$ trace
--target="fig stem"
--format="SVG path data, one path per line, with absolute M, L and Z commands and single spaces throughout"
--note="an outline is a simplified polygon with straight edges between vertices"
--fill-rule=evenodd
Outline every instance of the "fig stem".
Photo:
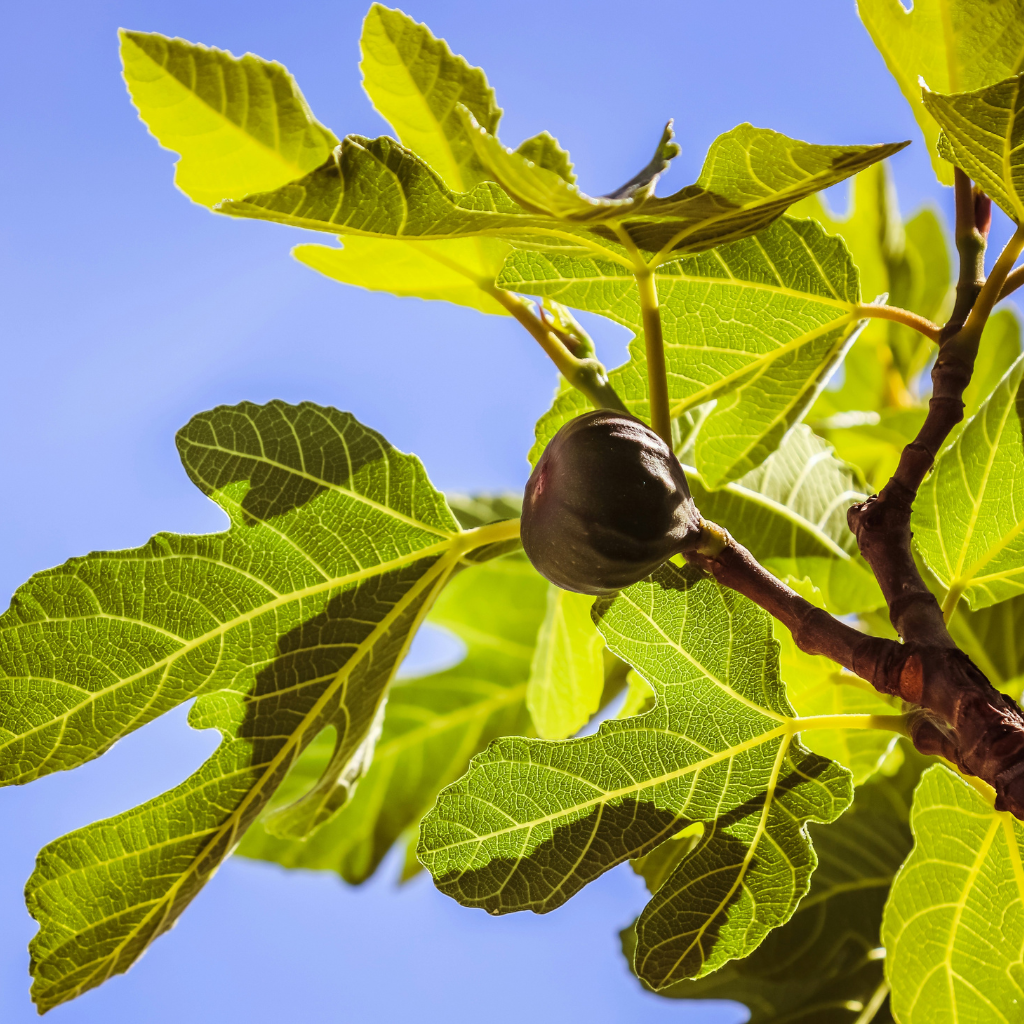
M 579 358 L 571 351 L 554 330 L 532 311 L 526 300 L 506 290 L 494 288 L 488 292 L 498 302 L 534 337 L 568 383 L 585 395 L 596 409 L 611 409 L 621 412 L 630 412 L 612 387 L 602 364 L 594 358 Z
M 651 428 L 672 448 L 671 416 L 669 402 L 663 335 L 656 281 L 654 273 L 647 265 L 639 264 L 634 271 L 640 301 L 646 353 Z

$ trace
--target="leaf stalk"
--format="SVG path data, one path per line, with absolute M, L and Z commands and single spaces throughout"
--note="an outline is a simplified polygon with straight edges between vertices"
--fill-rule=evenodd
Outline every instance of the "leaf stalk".
M 595 408 L 605 408 L 625 412 L 629 411 L 610 384 L 604 366 L 594 358 L 580 358 L 573 353 L 562 339 L 551 327 L 532 312 L 528 303 L 520 297 L 503 289 L 494 288 L 488 292 L 534 337 L 565 379 L 575 388 L 585 395 Z
M 878 318 L 897 322 L 914 330 L 937 343 L 941 332 L 941 327 L 924 317 L 905 309 L 882 304 L 863 304 L 855 307 L 854 316 L 858 318 Z

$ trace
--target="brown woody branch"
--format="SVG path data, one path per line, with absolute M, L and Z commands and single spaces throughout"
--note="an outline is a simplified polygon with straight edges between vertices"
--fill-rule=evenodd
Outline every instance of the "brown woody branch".
M 963 393 L 971 378 L 982 330 L 994 304 L 1006 291 L 1011 267 L 1024 244 L 1024 229 L 1019 229 L 986 281 L 984 275 L 984 252 L 991 216 L 991 202 L 958 168 L 956 172 L 956 240 L 961 265 L 953 313 L 939 335 L 939 351 L 932 374 L 933 390 L 926 419 L 916 438 L 905 447 L 896 471 L 880 493 L 849 509 L 848 521 L 861 552 L 875 574 L 887 604 L 891 620 L 903 642 L 865 635 L 811 604 L 770 574 L 722 529 L 707 522 L 699 540 L 684 555 L 723 584 L 748 596 L 789 628 L 798 646 L 807 653 L 824 655 L 872 683 L 876 689 L 922 709 L 911 721 L 910 735 L 919 751 L 945 756 L 963 772 L 981 778 L 996 790 L 995 806 L 1024 820 L 1024 713 L 1015 702 L 998 692 L 949 636 L 939 604 L 923 580 L 912 555 L 910 520 L 913 502 L 943 443 L 963 417 Z

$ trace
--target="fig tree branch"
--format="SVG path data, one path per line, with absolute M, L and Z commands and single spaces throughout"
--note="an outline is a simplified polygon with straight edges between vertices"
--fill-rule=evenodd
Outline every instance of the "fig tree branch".
M 883 592 L 892 622 L 903 642 L 865 635 L 810 603 L 769 573 L 723 529 L 705 521 L 699 536 L 682 555 L 725 585 L 749 597 L 788 627 L 805 653 L 825 655 L 871 683 L 877 690 L 921 709 L 911 720 L 909 734 L 919 751 L 943 755 L 967 775 L 981 779 L 995 790 L 995 807 L 1024 820 L 1024 713 L 1014 701 L 997 691 L 950 637 L 938 602 L 925 583 L 912 557 L 910 519 L 917 492 L 951 430 L 963 418 L 963 392 L 970 381 L 983 328 L 1024 245 L 1024 228 L 1019 228 L 985 280 L 984 253 L 991 217 L 991 202 L 958 168 L 955 178 L 957 219 L 955 237 L 961 264 L 953 313 L 938 335 L 939 351 L 932 374 L 933 391 L 925 421 L 915 439 L 905 447 L 897 469 L 882 491 L 848 510 L 848 523 Z

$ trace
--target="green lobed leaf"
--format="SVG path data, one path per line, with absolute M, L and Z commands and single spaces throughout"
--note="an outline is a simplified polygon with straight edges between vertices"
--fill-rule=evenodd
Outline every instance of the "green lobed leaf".
M 995 389 L 1002 378 L 1021 354 L 1021 329 L 1016 314 L 1010 309 L 1005 308 L 991 315 L 985 325 L 972 377 L 963 395 L 964 407 L 964 422 L 974 416 L 982 404 Z
M 465 130 L 481 163 L 493 179 L 522 207 L 535 213 L 546 214 L 559 221 L 584 222 L 609 218 L 625 208 L 635 206 L 650 194 L 659 176 L 679 152 L 670 123 L 665 129 L 654 156 L 647 167 L 612 195 L 594 198 L 583 193 L 566 175 L 563 161 L 555 156 L 555 167 L 547 166 L 552 156 L 547 145 L 537 153 L 541 158 L 540 163 L 532 158 L 536 145 L 510 150 L 502 145 L 490 129 L 480 123 L 469 109 L 463 108 L 460 112 Z
M 156 34 L 120 30 L 124 78 L 139 115 L 161 145 L 180 154 L 174 182 L 190 199 L 209 207 L 226 198 L 241 198 L 249 193 L 270 190 L 303 175 L 324 163 L 338 139 L 315 120 L 294 80 L 282 65 L 248 54 L 238 59 L 228 52 Z
M 242 200 L 219 203 L 218 212 L 336 234 L 420 240 L 429 240 L 518 233 L 546 224 L 544 219 L 530 215 L 513 203 L 495 183 L 483 182 L 465 193 L 454 193 L 421 158 L 386 135 L 373 140 L 349 134 L 320 167 L 305 176 L 273 191 L 252 193 Z
M 364 20 L 361 41 L 363 85 L 376 110 L 393 126 L 400 141 L 427 162 L 451 190 L 464 193 L 483 181 L 492 180 L 477 157 L 469 133 L 457 109 L 462 104 L 487 131 L 495 132 L 502 112 L 481 68 L 470 66 L 462 56 L 454 55 L 445 41 L 434 37 L 426 25 L 416 22 L 403 12 L 374 2 Z
M 878 164 L 858 174 L 853 183 L 851 208 L 847 216 L 839 218 L 826 209 L 819 196 L 812 196 L 791 208 L 792 215 L 808 215 L 845 240 L 860 274 L 863 295 L 870 297 L 888 296 L 887 303 L 908 309 L 936 322 L 943 322 L 951 303 L 950 259 L 944 229 L 938 214 L 930 208 L 921 209 L 904 225 L 894 187 L 886 164 Z M 868 418 L 889 413 L 902 413 L 918 405 L 917 379 L 935 350 L 932 342 L 919 333 L 891 320 L 871 319 L 844 361 L 844 379 L 841 387 L 822 393 L 809 417 L 841 451 L 846 448 L 845 427 L 824 426 L 822 422 L 839 412 L 860 411 Z M 869 464 L 857 462 L 869 480 L 875 480 L 874 466 L 889 459 L 880 438 L 876 438 Z M 850 437 L 851 445 L 863 450 L 865 438 Z
M 829 234 L 842 236 L 858 270 L 862 292 L 865 297 L 872 298 L 890 291 L 890 261 L 895 251 L 902 247 L 904 233 L 893 184 L 887 161 L 881 161 L 859 172 L 851 181 L 850 209 L 845 217 L 833 213 L 820 194 L 808 196 L 792 206 L 788 215 L 795 217 L 809 217 L 817 221 Z
M 1024 368 L 1024 357 L 1017 360 L 955 441 L 940 454 L 915 503 L 911 521 L 917 548 L 928 567 L 947 590 L 964 595 L 972 609 L 984 608 L 1024 592 L 1024 540 L 1021 510 L 1024 499 L 1024 435 L 1022 431 L 1020 386 Z
M 799 649 L 787 628 L 775 621 L 774 634 L 780 645 L 780 668 L 789 698 L 799 716 L 858 714 L 884 715 L 898 713 L 898 708 L 861 679 L 843 671 L 840 666 L 826 657 L 809 655 Z M 824 729 L 805 732 L 803 742 L 814 752 L 839 763 L 851 771 L 855 785 L 860 785 L 876 772 L 894 745 L 897 736 L 879 730 Z M 790 580 L 800 590 L 800 581 Z
M 569 155 L 548 131 L 543 131 L 525 140 L 517 146 L 515 152 L 540 167 L 554 172 L 570 185 L 575 184 L 576 176 Z
M 744 123 L 718 137 L 712 144 L 697 182 L 668 197 L 646 199 L 638 213 L 623 220 L 634 243 L 644 250 L 665 252 L 698 252 L 755 234 L 768 226 L 793 203 L 837 183 L 906 147 L 907 142 L 869 146 L 838 147 L 809 144 L 767 129 Z
M 1019 1021 L 1024 1000 L 1024 865 L 1024 825 L 1006 812 L 998 812 L 978 792 L 944 766 L 936 765 L 925 772 L 915 795 L 910 821 L 916 845 L 894 881 L 882 924 L 882 939 L 887 950 L 886 973 L 892 988 L 892 1008 L 900 1024 L 950 1024 L 954 1022 L 1002 1022 L 1008 1024 Z
M 453 191 L 463 192 L 487 179 L 455 110 L 462 103 L 483 123 L 494 129 L 502 113 L 481 69 L 470 66 L 461 56 L 453 55 L 445 42 L 402 12 L 373 3 L 364 21 L 361 40 L 363 85 L 378 112 L 391 123 L 400 142 L 424 159 Z M 449 301 L 495 315 L 508 314 L 491 296 L 494 279 L 508 251 L 508 244 L 498 239 L 479 238 L 412 242 L 351 236 L 341 249 L 316 245 L 300 245 L 292 252 L 301 262 L 342 283 L 431 300 Z
M 846 519 L 848 507 L 866 498 L 862 483 L 853 471 L 833 456 L 832 447 L 802 424 L 798 424 L 760 467 L 718 490 L 709 490 L 695 468 L 686 465 L 686 451 L 681 454 L 693 498 L 703 516 L 723 526 L 778 578 L 811 578 L 824 597 L 825 606 L 838 615 L 878 608 L 885 602 L 870 570 L 861 558 Z
M 699 974 L 753 949 L 768 930 L 786 920 L 806 889 L 815 858 L 804 829 L 807 820 L 832 821 L 850 801 L 849 773 L 807 751 L 794 736 L 798 728 L 778 677 L 777 650 L 766 613 L 694 570 L 666 564 L 653 577 L 595 605 L 595 617 L 611 650 L 641 672 L 657 694 L 657 705 L 645 715 L 605 722 L 594 736 L 559 742 L 503 737 L 474 759 L 466 776 L 440 794 L 436 806 L 423 820 L 418 854 L 440 889 L 464 904 L 502 913 L 524 909 L 545 912 L 558 906 L 594 877 L 623 860 L 643 855 L 694 821 L 717 822 L 699 848 L 721 868 L 705 880 L 700 940 L 685 959 L 687 973 Z M 666 983 L 653 962 L 648 981 Z M 650 916 L 659 922 L 665 911 L 655 907 Z
M 1020 71 L 1024 65 L 1024 3 L 1020 0 L 915 0 L 911 9 L 901 0 L 858 0 L 859 14 L 905 96 L 925 136 L 937 176 L 942 184 L 953 185 L 952 170 L 935 152 L 939 128 L 922 102 L 920 80 L 922 76 L 929 88 L 948 93 L 979 89 Z
M 536 636 L 544 615 L 547 585 L 521 554 L 470 567 L 458 574 L 440 595 L 426 621 L 450 631 L 466 644 L 466 657 L 454 667 L 428 676 L 396 681 L 390 688 L 383 725 L 372 763 L 345 807 L 306 840 L 283 839 L 271 834 L 258 822 L 246 835 L 237 853 L 244 856 L 274 861 L 288 867 L 337 871 L 348 883 L 360 883 L 372 875 L 391 846 L 431 807 L 438 791 L 465 771 L 471 757 L 496 736 L 528 733 L 530 722 L 525 700 Z M 305 751 L 274 798 L 275 806 L 288 803 L 315 783 L 330 759 L 333 740 L 326 729 Z
M 699 980 L 679 982 L 661 990 L 660 995 L 680 999 L 731 999 L 744 1003 L 751 1011 L 750 1024 L 883 1024 L 891 1020 L 886 1003 L 887 986 L 883 978 L 884 956 L 879 937 L 883 908 L 893 877 L 913 843 L 908 822 L 912 793 L 926 760 L 906 746 L 906 759 L 893 776 L 880 775 L 857 789 L 852 807 L 834 824 L 808 826 L 819 861 L 809 890 L 789 922 L 771 934 L 756 952 Z M 637 934 L 631 927 L 622 932 L 624 954 L 632 964 Z M 652 889 L 657 889 L 661 879 L 643 871 Z M 676 859 L 688 856 L 684 849 Z
M 321 780 L 286 813 L 290 829 L 308 831 L 340 807 L 371 753 L 387 685 L 422 617 L 476 535 L 462 533 L 415 457 L 402 454 L 347 414 L 308 403 L 295 406 L 274 401 L 262 407 L 246 403 L 198 415 L 177 435 L 182 460 L 192 480 L 230 515 L 227 532 L 201 536 L 159 535 L 139 550 L 97 553 L 37 575 L 18 591 L 0 626 L 3 782 L 22 783 L 98 756 L 116 740 L 190 697 L 199 697 L 189 717 L 194 728 L 218 728 L 224 740 L 208 761 L 181 785 L 144 805 L 60 838 L 43 849 L 27 890 L 28 906 L 42 927 L 32 943 L 35 1000 L 45 1010 L 127 969 L 153 939 L 169 928 L 264 807 L 304 747 L 327 726 L 335 729 L 336 743 Z
M 503 237 L 525 248 L 574 252 L 595 251 L 628 267 L 616 225 L 621 225 L 633 244 L 647 251 L 661 250 L 664 259 L 676 251 L 696 252 L 753 234 L 776 220 L 794 201 L 833 184 L 902 148 L 902 144 L 859 147 L 823 147 L 798 142 L 769 131 L 742 124 L 713 143 L 700 182 L 664 200 L 648 196 L 650 167 L 622 188 L 629 196 L 601 209 L 599 222 L 578 223 L 583 195 L 558 172 L 534 163 L 493 141 L 495 149 L 533 181 L 542 177 L 548 198 L 520 196 L 530 207 L 519 206 L 499 185 L 485 181 L 464 192 L 454 192 L 420 157 L 393 140 L 349 135 L 320 168 L 281 188 L 218 204 L 218 212 L 344 235 L 353 234 L 421 240 L 478 236 Z M 663 161 L 669 145 L 663 141 L 654 162 Z M 574 209 L 549 199 L 556 192 Z
M 678 259 L 659 268 L 656 276 L 663 323 L 672 417 L 716 398 L 718 404 L 702 424 L 695 443 L 695 466 L 708 487 L 714 488 L 737 479 L 761 463 L 807 410 L 852 341 L 858 326 L 856 310 L 860 297 L 856 270 L 841 239 L 828 237 L 816 223 L 784 218 L 757 236 L 700 255 Z M 569 306 L 601 314 L 636 331 L 629 363 L 611 372 L 610 381 L 635 416 L 648 418 L 647 379 L 640 309 L 631 275 L 619 265 L 598 259 L 517 251 L 510 256 L 499 278 L 499 285 L 532 294 L 548 295 Z M 569 390 L 558 396 L 552 409 L 539 421 L 531 461 L 536 461 L 548 441 L 563 424 L 585 410 L 585 398 Z
M 293 248 L 292 254 L 299 262 L 340 283 L 401 296 L 450 302 L 493 315 L 508 315 L 507 311 L 493 298 L 494 278 L 508 250 L 507 245 L 497 240 L 476 238 L 424 241 L 412 241 L 347 235 L 341 248 L 316 244 L 303 244 Z
M 845 461 L 857 467 L 864 475 L 870 492 L 877 494 L 895 472 L 904 447 L 916 437 L 927 415 L 926 406 L 913 406 L 909 408 L 892 407 L 884 408 L 879 412 L 868 410 L 855 413 L 841 413 L 813 424 L 835 448 L 837 454 Z
M 924 91 L 923 104 L 943 129 L 939 141 L 939 154 L 964 170 L 1016 223 L 1024 223 L 1024 74 L 1019 74 L 979 90 L 948 95 Z
M 526 699 L 537 734 L 546 739 L 563 739 L 576 733 L 599 709 L 605 684 L 605 676 L 603 656 L 604 642 L 591 617 L 593 597 L 572 593 L 549 584 L 545 615 L 536 640 Z
M 996 687 L 1019 701 L 1024 685 L 1024 594 L 973 612 L 960 604 L 948 624 L 950 634 L 960 647 Z

